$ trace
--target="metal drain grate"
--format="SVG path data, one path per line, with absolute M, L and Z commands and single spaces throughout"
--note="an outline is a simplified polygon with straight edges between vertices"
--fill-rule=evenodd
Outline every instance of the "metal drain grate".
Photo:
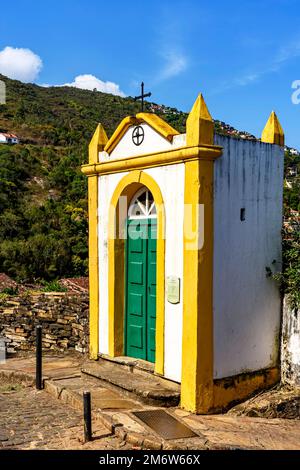
M 179 421 L 164 410 L 147 410 L 145 411 L 139 411 L 131 413 L 134 415 L 165 439 L 177 439 L 184 438 L 197 437 L 197 434 L 192 431 L 189 427 Z

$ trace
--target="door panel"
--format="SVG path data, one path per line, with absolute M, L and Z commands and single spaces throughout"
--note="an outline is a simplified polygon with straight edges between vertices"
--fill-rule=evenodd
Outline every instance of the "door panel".
M 157 228 L 155 219 L 143 219 L 141 220 L 132 220 L 128 221 L 128 235 L 126 247 L 127 268 L 126 285 L 126 298 L 125 343 L 126 355 L 155 362 L 155 339 L 156 317 L 156 238 Z
M 142 317 L 144 309 L 143 308 L 143 294 L 130 292 L 128 294 L 128 314 L 130 315 L 134 315 Z
M 147 232 L 147 225 L 134 220 L 129 222 L 128 227 L 127 250 L 127 272 L 126 321 L 126 355 L 142 359 L 146 359 L 146 328 L 147 288 L 146 284 L 147 276 L 147 242 L 146 238 Z
M 143 285 L 145 282 L 143 270 L 144 270 L 144 261 L 130 261 L 130 266 L 128 279 L 131 284 Z M 134 253 L 135 252 L 131 252 L 131 258 L 133 257 Z
M 156 225 L 156 220 L 152 220 L 152 224 L 148 226 L 148 232 L 149 234 L 147 256 L 148 254 L 147 267 L 147 359 L 152 362 L 155 362 L 155 351 L 156 313 L 156 232 L 157 234 Z

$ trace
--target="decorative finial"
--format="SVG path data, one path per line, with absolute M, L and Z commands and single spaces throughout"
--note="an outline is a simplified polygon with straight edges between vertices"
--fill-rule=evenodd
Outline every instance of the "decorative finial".
M 99 123 L 90 142 L 89 147 L 89 163 L 98 163 L 98 156 L 99 152 L 103 150 L 108 140 L 108 138 L 104 129 L 101 123 Z
M 276 144 L 280 146 L 284 146 L 284 132 L 277 116 L 275 112 L 273 110 L 262 133 L 261 140 L 262 142 L 267 143 Z
M 212 145 L 214 136 L 214 123 L 212 118 L 209 112 L 205 102 L 202 94 L 199 94 L 187 119 L 186 126 L 186 136 L 187 146 Z

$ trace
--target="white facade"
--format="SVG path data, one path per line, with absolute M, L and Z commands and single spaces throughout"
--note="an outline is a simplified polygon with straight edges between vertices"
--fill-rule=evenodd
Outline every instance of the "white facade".
M 166 238 L 165 251 L 165 277 L 172 276 L 180 278 L 181 286 L 180 302 L 176 304 L 169 303 L 165 295 L 164 365 L 165 377 L 180 382 L 181 378 L 182 325 L 182 290 L 183 268 L 183 222 L 184 200 L 184 163 L 180 164 L 163 166 L 144 170 L 144 172 L 152 177 L 159 186 L 164 203 L 166 218 L 165 234 Z M 116 174 L 98 176 L 98 207 L 99 279 L 99 296 L 100 300 L 99 317 L 99 351 L 103 354 L 108 354 L 108 288 L 108 244 L 107 246 L 109 208 L 112 197 L 118 183 L 128 173 L 124 172 Z M 147 124 L 143 124 L 145 135 L 144 141 L 139 147 L 133 144 L 131 136 L 133 127 L 128 130 L 110 155 L 109 159 L 125 158 L 141 152 L 146 153 L 154 152 L 153 145 L 156 151 L 174 148 L 172 143 L 162 137 Z M 184 145 L 185 135 L 179 135 L 173 139 L 177 147 Z M 102 151 L 99 155 L 99 161 L 107 159 L 107 154 Z
M 174 136 L 171 142 L 163 137 L 146 123 L 141 123 L 140 126 L 144 131 L 145 135 L 143 142 L 138 146 L 133 144 L 132 139 L 132 131 L 135 126 L 130 127 L 125 133 L 120 141 L 112 151 L 109 156 L 109 159 L 121 159 L 125 157 L 129 157 L 146 154 L 170 150 L 180 147 L 185 145 L 185 134 Z M 107 159 L 108 155 L 103 151 L 100 155 L 100 161 Z
M 164 376 L 180 383 L 181 377 L 182 337 L 182 324 L 183 304 L 182 300 L 183 284 L 183 226 L 184 204 L 184 164 L 175 164 L 177 165 L 164 166 L 153 168 L 146 171 L 157 183 L 161 190 L 164 202 L 166 218 L 165 243 L 165 279 L 169 276 L 174 276 L 180 279 L 181 286 L 180 301 L 178 304 L 169 303 L 165 293 L 165 320 L 164 343 L 165 350 L 164 359 Z
M 282 185 L 284 156 L 283 149 L 277 146 L 215 135 L 215 144 L 223 147 L 223 155 L 214 162 L 214 199 L 213 268 L 214 380 L 276 366 L 278 357 L 281 304 L 278 286 L 271 278 L 266 276 L 266 267 L 274 271 L 281 268 Z M 154 179 L 161 191 L 165 209 L 165 280 L 170 275 L 180 279 L 180 302 L 176 304 L 169 303 L 165 293 L 164 360 L 164 376 L 180 383 L 181 377 L 183 303 L 183 234 L 185 163 L 172 164 L 142 170 Z M 99 265 L 99 351 L 103 354 L 109 354 L 108 267 L 108 230 L 110 203 L 117 185 L 128 172 L 98 176 L 98 231 Z M 144 139 L 141 145 L 135 146 L 132 140 L 132 131 L 135 126 L 130 127 L 110 154 L 100 151 L 99 162 L 131 157 L 184 147 L 186 143 L 186 134 L 176 135 L 171 142 L 164 138 L 146 123 L 142 123 Z
M 109 293 L 108 279 L 108 224 L 110 203 L 114 192 L 118 183 L 127 173 L 118 173 L 118 174 L 98 176 L 98 239 L 99 261 L 99 297 L 100 301 L 99 308 L 99 352 L 103 354 L 109 354 L 109 332 L 108 325 L 109 321 L 108 310 L 108 291 Z
M 275 366 L 278 358 L 281 303 L 277 282 L 266 276 L 266 268 L 270 268 L 273 272 L 281 269 L 281 242 L 283 171 L 284 158 L 283 149 L 277 146 L 258 142 L 246 141 L 216 135 L 215 144 L 223 146 L 223 155 L 215 162 L 214 179 L 214 359 L 214 378 L 228 377 L 244 372 L 253 371 Z M 241 209 L 244 209 L 245 220 L 241 222 Z

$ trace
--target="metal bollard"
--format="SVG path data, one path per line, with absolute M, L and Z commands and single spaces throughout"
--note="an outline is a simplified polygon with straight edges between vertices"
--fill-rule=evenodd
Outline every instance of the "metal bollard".
M 83 395 L 84 416 L 84 438 L 85 442 L 88 442 L 92 440 L 92 432 L 91 411 L 91 396 L 90 392 L 84 390 Z
M 43 387 L 42 376 L 42 326 L 38 325 L 37 327 L 36 325 L 36 389 L 40 391 Z

